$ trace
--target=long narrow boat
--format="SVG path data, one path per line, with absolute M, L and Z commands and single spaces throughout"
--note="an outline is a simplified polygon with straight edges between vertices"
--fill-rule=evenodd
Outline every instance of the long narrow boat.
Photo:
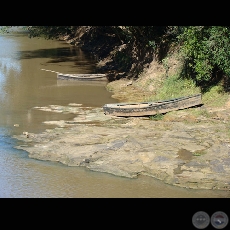
M 102 81 L 107 80 L 107 78 L 105 74 L 68 74 L 58 73 L 57 76 L 58 79 L 63 79 L 67 80 L 65 79 L 80 80 L 88 80 L 86 81 L 91 80 L 98 80 Z
M 56 73 L 57 75 L 57 79 L 72 80 L 84 80 L 88 81 L 93 80 L 93 81 L 97 80 L 102 81 L 106 81 L 108 80 L 106 74 L 66 74 L 59 72 L 54 71 L 52 70 L 42 69 L 40 70 Z
M 176 110 L 185 109 L 191 107 L 197 106 L 202 104 L 202 98 L 201 94 L 197 94 L 195 95 L 187 96 L 166 100 L 156 101 L 152 102 L 128 103 L 120 103 L 106 104 L 103 106 L 104 114 L 106 115 L 110 115 L 124 117 L 128 117 L 135 116 L 133 117 L 144 116 L 150 116 L 158 114 L 161 114 Z

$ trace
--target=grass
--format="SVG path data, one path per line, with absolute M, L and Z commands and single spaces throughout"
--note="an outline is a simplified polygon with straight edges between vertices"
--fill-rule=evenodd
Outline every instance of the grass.
M 202 116 L 207 118 L 211 118 L 213 116 L 210 112 L 205 109 L 197 109 L 199 110 L 195 109 L 191 109 L 190 112 L 191 110 L 191 114 L 197 117 Z
M 206 104 L 213 107 L 220 107 L 224 106 L 227 101 L 229 98 L 229 94 L 222 91 L 222 87 L 218 85 L 213 87 L 209 90 L 209 91 L 203 94 L 202 99 L 204 103 L 205 104 Z
M 169 99 L 185 96 L 201 93 L 201 89 L 195 85 L 195 84 L 192 79 L 183 79 L 178 76 L 180 75 L 174 75 L 166 78 L 153 94 L 146 99 L 148 101 L 164 100 Z M 224 93 L 222 89 L 222 86 L 218 85 L 213 87 L 209 90 L 209 91 L 203 94 L 202 95 L 202 102 L 206 105 L 212 107 L 220 107 L 224 106 L 229 98 L 229 93 Z M 202 111 L 199 112 L 204 114 L 202 115 L 208 116 L 208 112 L 200 110 Z
M 200 93 L 200 88 L 195 86 L 195 84 L 192 80 L 186 79 L 181 79 L 178 75 L 175 75 L 168 77 L 163 81 L 161 86 L 156 90 L 156 94 L 148 98 L 149 101 L 159 100 L 163 100 L 180 97 L 182 96 L 186 96 L 195 94 Z
M 151 120 L 158 121 L 163 119 L 164 115 L 159 113 L 155 115 L 149 117 L 150 119 Z
M 207 153 L 203 150 L 199 150 L 201 151 L 197 151 L 193 153 L 193 156 L 201 156 Z
M 192 79 L 183 79 L 178 76 L 180 75 L 174 75 L 166 78 L 158 88 L 157 88 L 155 93 L 147 99 L 147 101 L 162 100 L 164 100 L 174 98 L 191 95 L 196 94 L 201 92 L 200 87 L 196 86 Z M 222 89 L 222 86 L 218 85 L 213 87 L 207 92 L 202 95 L 202 99 L 203 103 L 209 106 L 215 107 L 219 107 L 224 106 L 228 99 L 229 99 L 229 95 L 228 93 L 224 93 Z

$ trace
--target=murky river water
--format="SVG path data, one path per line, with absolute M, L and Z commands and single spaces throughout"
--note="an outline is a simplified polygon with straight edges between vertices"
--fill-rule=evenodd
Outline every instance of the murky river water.
M 55 73 L 43 71 L 40 69 L 47 69 L 65 73 L 93 73 L 95 70 L 95 60 L 77 48 L 60 41 L 48 40 L 35 38 L 31 39 L 24 33 L 15 33 L 6 35 L 0 35 L 0 198 L 37 197 L 77 197 L 81 198 L 90 197 L 134 197 L 138 198 L 143 197 L 154 197 L 158 198 L 167 197 L 229 197 L 229 192 L 218 191 L 190 190 L 167 185 L 155 179 L 143 176 L 137 179 L 121 178 L 103 173 L 93 172 L 83 168 L 65 166 L 61 164 L 36 160 L 28 158 L 27 152 L 13 148 L 17 145 L 17 140 L 10 137 L 15 134 L 20 134 L 24 131 L 39 133 L 46 129 L 52 127 L 41 123 L 50 120 L 72 119 L 74 115 L 45 112 L 31 109 L 36 106 L 45 106 L 53 104 L 58 105 L 67 105 L 70 103 L 79 103 L 85 106 L 93 106 L 98 107 L 102 106 L 106 103 L 111 103 L 116 102 L 106 90 L 104 83 L 100 84 L 85 84 L 76 82 L 71 84 L 57 81 Z M 14 126 L 16 123 L 19 127 Z

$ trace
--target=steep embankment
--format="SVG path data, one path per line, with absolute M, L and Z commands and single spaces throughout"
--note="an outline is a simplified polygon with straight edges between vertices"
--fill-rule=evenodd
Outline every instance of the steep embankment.
M 139 44 L 133 43 L 125 43 L 120 37 L 115 35 L 113 30 L 109 27 L 82 26 L 77 29 L 76 33 L 63 38 L 62 38 L 72 45 L 79 46 L 83 50 L 92 54 L 96 57 L 98 61 L 97 68 L 98 72 L 107 74 L 110 81 L 112 81 L 125 78 L 130 79 L 137 79 L 139 75 L 143 70 L 153 59 L 152 53 L 149 48 L 145 48 Z

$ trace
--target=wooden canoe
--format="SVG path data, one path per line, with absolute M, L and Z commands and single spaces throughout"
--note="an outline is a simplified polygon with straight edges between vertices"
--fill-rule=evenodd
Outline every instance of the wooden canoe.
M 187 96 L 166 100 L 157 101 L 151 102 L 129 103 L 122 103 L 106 104 L 103 106 L 104 114 L 107 115 L 111 115 L 123 117 L 128 117 L 135 116 L 133 117 L 142 116 L 150 116 L 158 114 L 161 114 L 176 110 L 185 109 L 191 107 L 197 106 L 202 104 L 202 98 L 201 94 L 197 94 L 195 95 Z
M 91 80 L 95 81 L 96 80 L 102 81 L 107 80 L 107 78 L 105 74 L 68 74 L 58 73 L 57 76 L 58 79 L 63 79 L 67 80 L 65 79 L 80 80 L 87 80 L 87 81 Z
M 66 74 L 59 72 L 51 70 L 43 69 L 40 70 L 56 73 L 57 75 L 57 79 L 72 80 L 86 80 L 88 81 L 93 80 L 93 81 L 97 80 L 102 81 L 106 81 L 108 80 L 106 74 Z

